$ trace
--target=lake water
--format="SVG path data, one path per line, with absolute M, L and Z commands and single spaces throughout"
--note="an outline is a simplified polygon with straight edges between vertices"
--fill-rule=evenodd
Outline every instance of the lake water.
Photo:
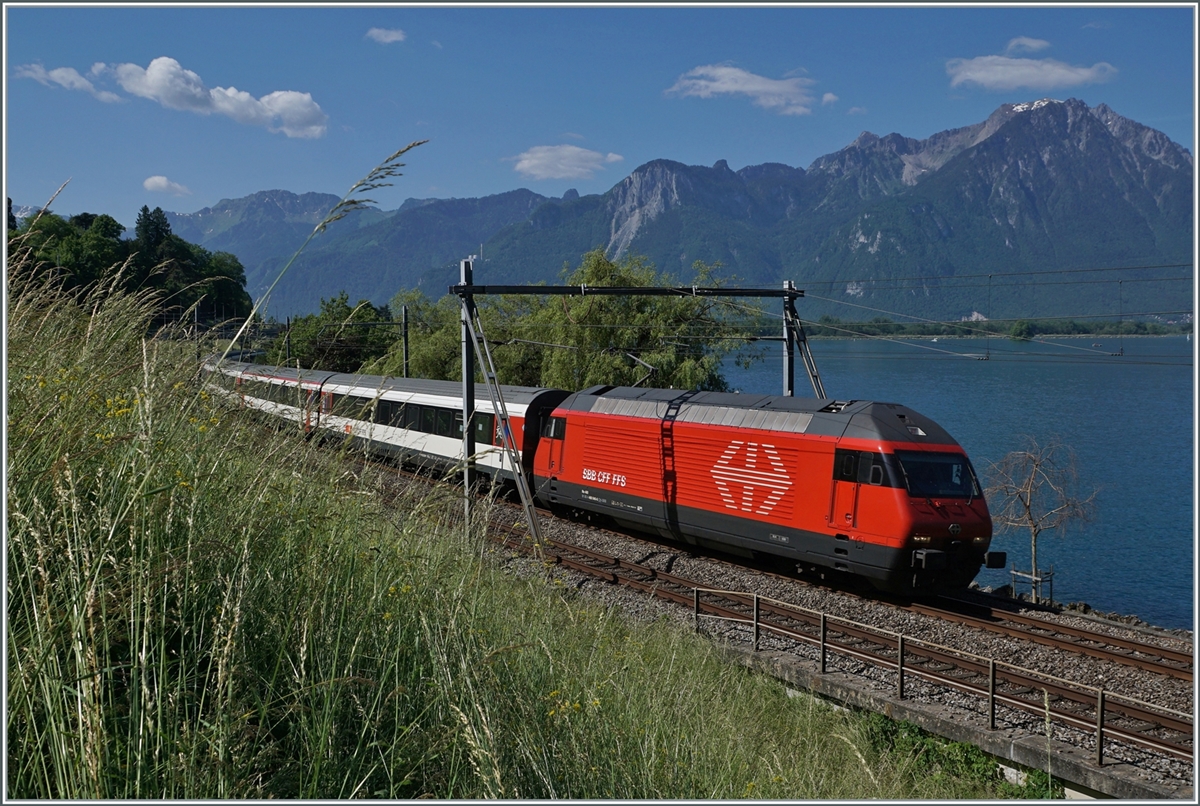
M 1194 399 L 1192 342 L 1181 336 L 1174 337 L 1057 339 L 1049 343 L 1017 343 L 1004 339 L 816 340 L 810 342 L 827 397 L 902 403 L 930 417 L 949 431 L 966 450 L 983 482 L 990 464 L 1020 446 L 1023 434 L 1042 440 L 1056 434 L 1076 452 L 1081 488 L 1099 488 L 1094 519 L 1060 534 L 1043 534 L 1038 541 L 1039 565 L 1054 566 L 1053 595 L 1058 602 L 1085 601 L 1097 610 L 1133 614 L 1161 627 L 1193 629 L 1194 618 L 1195 557 L 1193 447 Z M 747 371 L 727 360 L 725 372 L 732 386 L 746 392 L 780 394 L 783 385 L 780 347 Z M 998 533 L 992 548 L 1007 551 L 1010 566 L 1029 571 L 1029 532 Z M 976 581 L 995 588 L 1010 581 L 1009 570 L 982 570 Z M 797 355 L 796 395 L 811 396 L 813 391 Z M 1123 356 L 1108 355 L 1123 347 Z

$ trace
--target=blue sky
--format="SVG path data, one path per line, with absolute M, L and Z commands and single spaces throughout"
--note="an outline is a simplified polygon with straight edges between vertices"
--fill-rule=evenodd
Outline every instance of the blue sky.
M 407 155 L 405 174 L 373 197 L 389 210 L 411 197 L 476 197 L 525 187 L 548 196 L 605 192 L 644 162 L 660 158 L 708 166 L 724 158 L 733 169 L 772 161 L 805 168 L 817 157 L 839 150 L 864 131 L 919 137 L 981 121 L 1003 103 L 1076 97 L 1160 130 L 1194 153 L 1196 20 L 1193 6 L 945 7 L 442 7 L 6 6 L 5 10 L 5 186 L 16 205 L 41 205 L 70 178 L 55 211 L 108 213 L 131 227 L 142 204 L 185 213 L 268 188 L 340 194 L 393 151 L 414 140 L 430 141 Z

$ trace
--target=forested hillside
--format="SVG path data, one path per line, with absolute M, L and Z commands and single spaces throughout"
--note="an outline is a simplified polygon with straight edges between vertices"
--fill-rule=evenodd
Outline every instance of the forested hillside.
M 60 274 L 65 289 L 82 289 L 105 284 L 126 292 L 152 291 L 157 293 L 160 320 L 169 320 L 190 312 L 191 317 L 207 323 L 248 316 L 252 307 L 242 263 L 230 252 L 213 252 L 174 233 L 162 208 L 141 208 L 132 238 L 124 238 L 125 227 L 107 214 L 83 213 L 65 218 L 47 210 L 25 217 L 18 225 L 9 199 L 8 240 L 10 259 L 27 254 L 29 263 Z

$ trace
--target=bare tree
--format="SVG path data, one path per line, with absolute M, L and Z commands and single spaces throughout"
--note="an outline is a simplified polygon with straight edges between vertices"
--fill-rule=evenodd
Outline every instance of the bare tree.
M 1032 599 L 1037 604 L 1040 594 L 1040 579 L 1037 561 L 1037 542 L 1042 533 L 1063 530 L 1072 522 L 1090 520 L 1098 490 L 1080 492 L 1075 452 L 1054 435 L 1044 443 L 1026 435 L 1023 448 L 1009 453 L 989 468 L 988 477 L 990 483 L 985 492 L 994 523 L 1000 531 L 1028 529 L 1031 537 Z

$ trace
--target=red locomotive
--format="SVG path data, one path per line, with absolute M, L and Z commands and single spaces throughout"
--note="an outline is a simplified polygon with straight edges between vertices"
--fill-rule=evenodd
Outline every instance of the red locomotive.
M 544 425 L 534 464 L 535 495 L 553 508 L 601 513 L 624 525 L 691 542 L 789 558 L 802 567 L 830 569 L 864 577 L 877 587 L 901 594 L 965 588 L 982 566 L 1004 567 L 1004 553 L 988 552 L 993 526 L 973 469 L 961 447 L 939 425 L 902 405 L 861 401 L 843 402 L 785 397 L 600 386 L 565 398 Z

